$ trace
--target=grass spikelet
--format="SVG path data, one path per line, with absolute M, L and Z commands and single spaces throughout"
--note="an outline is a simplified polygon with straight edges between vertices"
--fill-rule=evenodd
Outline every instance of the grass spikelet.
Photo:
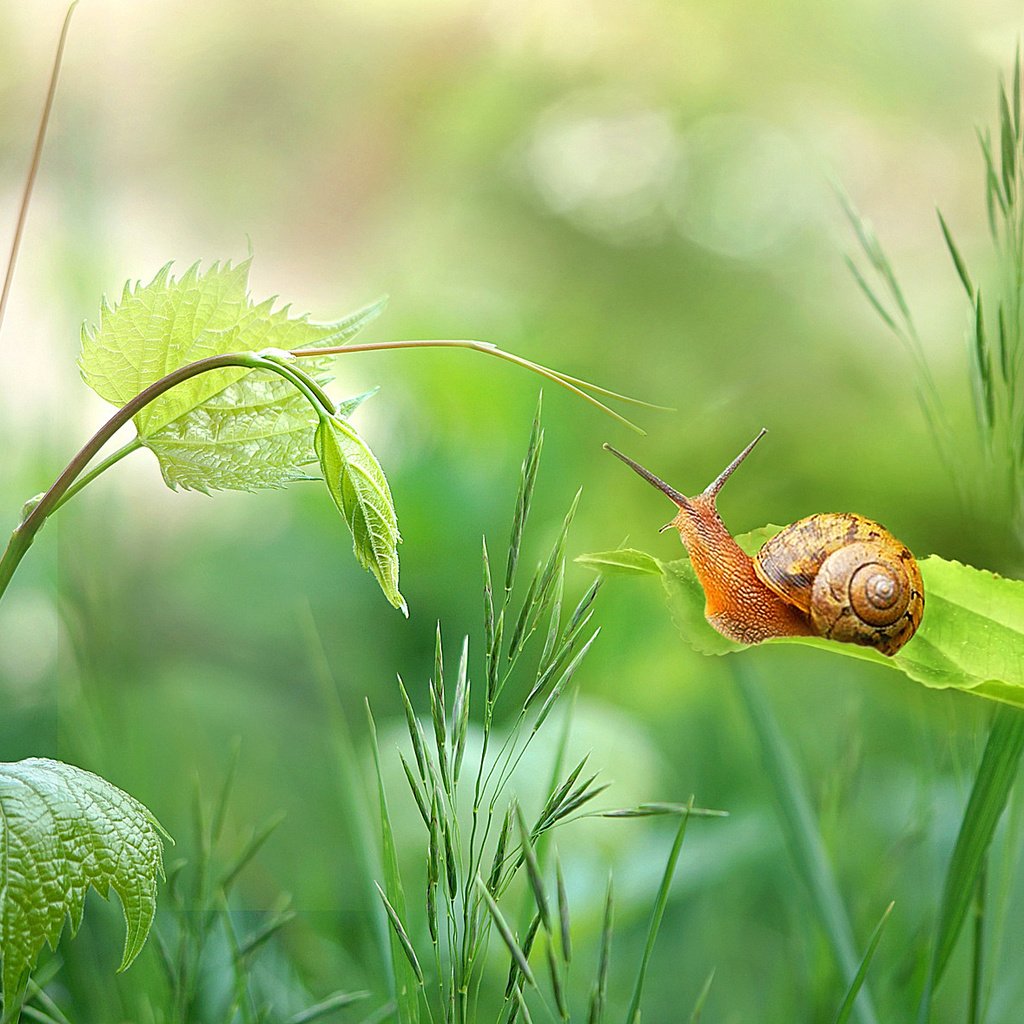
M 520 947 L 513 933 L 484 882 L 477 876 L 476 887 L 493 922 L 498 932 L 509 951 L 515 966 L 519 972 L 531 986 L 535 984 L 535 980 L 526 956 Z M 507 995 L 511 995 L 511 988 L 507 990 Z

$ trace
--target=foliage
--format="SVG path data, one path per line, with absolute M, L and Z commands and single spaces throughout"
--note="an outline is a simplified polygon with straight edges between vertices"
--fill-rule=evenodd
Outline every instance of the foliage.
M 272 1020 L 290 1024 L 303 1024 L 326 1017 L 335 1011 L 368 998 L 368 991 L 335 992 L 311 1005 L 300 985 L 289 992 L 284 985 L 274 985 L 268 993 L 260 969 L 259 958 L 297 915 L 286 893 L 256 919 L 236 911 L 236 885 L 283 821 L 280 813 L 257 825 L 237 848 L 231 851 L 225 837 L 229 806 L 238 769 L 239 749 L 237 744 L 220 788 L 212 800 L 202 793 L 197 782 L 193 796 L 192 859 L 173 862 L 168 869 L 168 910 L 162 907 L 155 935 L 168 998 L 156 1005 L 155 1016 L 163 1024 L 229 1024 L 240 1019 L 248 1024 Z M 289 1005 L 282 1005 L 286 998 L 300 1007 L 291 1014 Z
M 389 602 L 407 614 L 405 602 L 398 590 L 398 567 L 397 545 L 401 540 L 389 485 L 378 461 L 363 440 L 343 417 L 336 415 L 321 419 L 316 429 L 314 445 L 331 497 L 343 515 L 353 538 L 355 554 L 361 566 L 372 570 Z
M 45 942 L 54 948 L 68 918 L 73 935 L 81 924 L 86 894 L 91 886 L 106 898 L 111 887 L 118 894 L 125 919 L 126 935 L 120 970 L 128 968 L 143 947 L 155 916 L 157 880 L 163 876 L 163 828 L 140 802 L 92 773 L 49 759 L 33 758 L 18 762 L 0 764 L 0 950 L 4 1021 L 15 1019 L 30 973 Z
M 917 633 L 896 655 L 888 657 L 866 647 L 811 637 L 776 638 L 768 643 L 793 643 L 816 647 L 900 670 L 909 678 L 928 687 L 955 689 L 1024 708 L 1024 584 L 933 555 L 919 562 L 926 593 L 925 613 Z M 745 646 L 723 637 L 704 619 L 704 594 L 687 557 L 665 562 L 634 548 L 580 555 L 577 561 L 601 573 L 612 575 L 652 576 L 661 580 L 669 610 L 684 640 L 701 654 L 721 654 L 742 650 Z M 782 527 L 769 526 L 735 538 L 751 554 Z
M 645 978 L 689 818 L 721 814 L 692 805 L 659 804 L 602 812 L 591 811 L 592 802 L 605 789 L 583 759 L 568 771 L 563 763 L 569 723 L 561 731 L 555 770 L 541 808 L 526 810 L 514 793 L 515 770 L 532 744 L 545 742 L 553 709 L 574 691 L 576 673 L 600 631 L 589 629 L 599 582 L 589 587 L 568 615 L 563 610 L 566 536 L 578 502 L 574 501 L 549 556 L 538 564 L 516 615 L 513 610 L 521 547 L 532 500 L 543 439 L 538 409 L 522 468 L 502 588 L 495 592 L 486 542 L 484 546 L 484 680 L 481 688 L 472 686 L 469 671 L 469 638 L 463 642 L 452 697 L 447 699 L 441 634 L 438 628 L 430 696 L 430 718 L 425 730 L 400 682 L 412 757 L 401 761 L 425 832 L 427 926 L 430 950 L 418 953 L 398 862 L 375 730 L 373 736 L 382 832 L 384 886 L 378 887 L 391 929 L 394 984 L 401 1022 L 413 1024 L 422 1018 L 460 1024 L 477 1021 L 491 1001 L 483 988 L 490 937 L 496 933 L 509 959 L 507 982 L 494 1019 L 498 1021 L 533 1020 L 530 1007 L 544 1006 L 546 1015 L 564 1021 L 576 1019 L 565 996 L 572 955 L 570 908 L 550 840 L 554 828 L 589 813 L 625 817 L 659 814 L 680 815 L 680 823 L 656 901 L 629 1011 L 630 1024 L 638 1022 Z M 608 885 L 599 959 L 586 1018 L 596 1024 L 606 1016 L 612 927 L 612 887 Z M 478 761 L 464 766 L 471 696 L 482 688 L 483 733 Z M 491 749 L 496 712 L 512 696 L 513 726 L 497 751 Z M 515 671 L 522 655 L 543 636 L 542 650 L 524 685 Z M 528 896 L 524 909 L 510 910 L 512 883 L 523 876 Z M 460 794 L 468 786 L 473 798 L 469 820 L 459 814 Z
M 116 306 L 103 302 L 99 324 L 83 326 L 80 365 L 83 379 L 99 395 L 119 408 L 172 371 L 196 360 L 231 353 L 318 348 L 344 344 L 383 310 L 383 300 L 330 324 L 312 324 L 306 316 L 291 317 L 288 306 L 275 310 L 273 298 L 255 304 L 247 292 L 251 257 L 236 265 L 215 263 L 202 274 L 197 263 L 176 280 L 165 265 L 147 286 L 127 284 Z M 147 404 L 133 418 L 140 443 L 155 453 L 168 486 L 202 490 L 274 487 L 305 476 L 303 467 L 314 461 L 313 432 L 319 418 L 304 394 L 280 374 L 243 367 L 228 367 L 191 378 Z M 324 374 L 323 360 L 305 364 L 309 373 Z

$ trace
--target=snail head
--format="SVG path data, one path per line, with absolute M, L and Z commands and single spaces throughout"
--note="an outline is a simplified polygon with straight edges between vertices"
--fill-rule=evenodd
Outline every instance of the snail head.
M 700 505 L 714 509 L 718 493 L 735 470 L 747 457 L 767 431 L 763 427 L 758 434 L 701 494 L 691 498 L 684 495 L 632 459 L 605 442 L 603 447 L 629 466 L 641 477 L 664 493 L 684 512 L 692 512 Z M 661 532 L 675 525 L 678 521 L 674 520 L 661 528 Z

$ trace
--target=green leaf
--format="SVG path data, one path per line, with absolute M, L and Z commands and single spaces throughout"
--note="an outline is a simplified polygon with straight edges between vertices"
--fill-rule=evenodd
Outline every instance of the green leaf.
M 352 532 L 355 554 L 360 564 L 374 573 L 384 594 L 392 605 L 408 615 L 407 605 L 398 589 L 399 565 L 397 546 L 401 539 L 390 489 L 381 466 L 369 448 L 351 425 L 341 418 L 324 416 L 315 431 L 314 447 L 331 496 Z
M 791 748 L 783 735 L 764 695 L 760 681 L 751 674 L 745 663 L 737 661 L 733 666 L 734 676 L 759 746 L 764 770 L 775 791 L 784 839 L 796 866 L 807 887 L 813 906 L 843 978 L 856 979 L 858 967 L 852 928 L 829 855 L 820 831 L 806 782 L 799 769 Z M 879 1024 L 871 996 L 862 981 L 853 1009 L 860 1024 Z
M 172 277 L 167 264 L 148 285 L 127 284 L 117 305 L 102 304 L 100 324 L 83 326 L 80 365 L 83 378 L 101 397 L 119 406 L 176 368 L 205 357 L 238 352 L 319 348 L 343 344 L 383 309 L 382 300 L 334 323 L 311 323 L 306 316 L 291 317 L 287 306 L 273 310 L 274 298 L 254 304 L 247 293 L 250 259 L 236 265 L 216 263 L 203 273 L 193 264 L 179 280 Z M 307 475 L 302 467 L 315 462 L 312 442 L 317 416 L 305 398 L 289 383 L 271 371 L 229 367 L 196 376 L 163 394 L 133 418 L 141 442 L 155 453 L 168 486 L 199 490 L 275 488 Z M 326 365 L 323 359 L 304 362 L 309 373 L 322 373 Z
M 163 838 L 166 834 L 153 815 L 138 801 L 94 774 L 57 761 L 33 758 L 13 763 L 0 763 L 0 956 L 2 960 L 2 993 L 6 1020 L 15 1008 L 44 942 L 55 948 L 67 917 L 73 935 L 81 924 L 86 894 L 90 885 L 106 898 L 111 886 L 120 898 L 126 925 L 126 936 L 120 971 L 130 966 L 146 941 L 155 914 L 157 882 L 163 875 Z
M 793 643 L 816 647 L 902 671 L 909 678 L 931 688 L 953 688 L 1024 708 L 1024 581 L 1009 579 L 934 555 L 919 561 L 925 589 L 925 613 L 916 635 L 895 656 L 887 657 L 870 648 L 813 637 L 778 638 L 768 643 Z M 705 597 L 687 558 L 664 563 L 631 549 L 580 556 L 581 563 L 602 572 L 607 565 L 612 575 L 620 573 L 620 565 L 644 567 L 637 574 L 650 575 L 650 567 L 658 566 L 670 614 L 686 642 L 700 653 L 717 655 L 742 650 L 744 646 L 722 637 L 704 618 Z M 769 526 L 735 538 L 751 554 L 782 527 Z
M 661 575 L 664 565 L 657 559 L 642 551 L 628 548 L 609 551 L 597 552 L 579 556 L 574 560 L 585 567 L 606 575 L 619 575 L 623 576 L 638 575 Z
M 947 965 L 964 921 L 998 823 L 1006 806 L 1012 787 L 1018 776 L 1024 745 L 1024 715 L 1014 709 L 1000 708 L 995 716 L 961 824 L 944 883 L 932 959 L 925 988 L 920 1019 L 927 1020 L 933 991 L 937 986 Z

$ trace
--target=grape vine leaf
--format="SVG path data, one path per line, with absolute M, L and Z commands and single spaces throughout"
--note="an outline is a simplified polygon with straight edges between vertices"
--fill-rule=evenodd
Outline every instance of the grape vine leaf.
M 401 541 L 391 492 L 381 466 L 366 444 L 348 421 L 340 416 L 322 418 L 315 432 L 314 446 L 331 496 L 351 531 L 357 561 L 375 575 L 383 592 L 392 605 L 408 615 L 407 604 L 398 589 L 399 563 L 396 546 Z
M 169 837 L 147 807 L 97 775 L 55 760 L 34 758 L 0 765 L 0 979 L 5 1021 L 16 1007 L 44 942 L 55 948 L 67 918 L 73 935 L 81 923 L 87 891 L 90 885 L 106 898 L 112 887 L 119 897 L 127 928 L 120 970 L 127 969 L 143 947 L 155 915 L 157 883 L 163 876 L 163 839 Z
M 275 310 L 273 298 L 254 304 L 248 293 L 250 258 L 236 265 L 216 263 L 202 274 L 197 263 L 176 280 L 166 264 L 148 285 L 126 283 L 120 301 L 112 306 L 104 300 L 98 325 L 84 324 L 79 364 L 84 381 L 101 397 L 120 407 L 166 374 L 197 359 L 236 352 L 319 348 L 344 344 L 383 310 L 383 299 L 333 323 L 313 323 L 306 316 L 292 317 L 288 305 Z M 168 487 L 199 490 L 277 488 L 293 480 L 308 478 L 307 466 L 317 461 L 312 446 L 318 414 L 295 387 L 273 372 L 230 366 L 193 377 L 155 399 L 133 418 L 140 442 L 155 454 Z M 324 373 L 327 360 L 305 360 L 304 369 L 315 375 Z
M 918 561 L 925 587 L 925 613 L 916 635 L 895 655 L 889 658 L 870 648 L 810 637 L 777 638 L 767 643 L 798 643 L 873 662 L 902 672 L 912 680 L 935 689 L 951 688 L 1024 708 L 1024 581 L 1006 578 L 934 555 Z M 632 548 L 581 555 L 576 561 L 603 574 L 641 576 L 660 579 L 671 616 L 685 641 L 700 654 L 717 655 L 742 650 L 744 646 L 719 635 L 704 618 L 704 595 L 687 557 L 665 562 Z M 782 527 L 769 526 L 735 538 L 751 554 Z

